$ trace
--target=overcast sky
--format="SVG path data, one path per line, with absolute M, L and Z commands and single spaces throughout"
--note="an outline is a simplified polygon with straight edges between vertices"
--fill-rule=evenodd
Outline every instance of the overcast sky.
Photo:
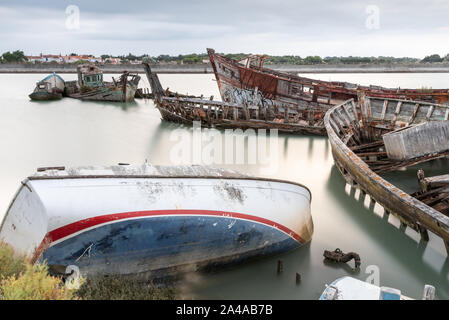
M 136 1 L 128 0 L 88 1 L 80 0 L 64 1 L 0 0 L 0 52 L 21 49 L 28 55 L 43 53 L 113 54 L 118 55 L 131 53 L 156 55 L 169 54 L 203 53 L 207 47 L 215 48 L 217 52 L 234 53 L 238 52 L 283 55 L 358 56 L 408 56 L 421 58 L 434 52 L 445 56 L 449 51 L 449 0 L 364 1 L 358 0 L 336 1 L 252 0 L 190 1 L 182 0 Z M 79 21 L 76 14 L 79 8 Z

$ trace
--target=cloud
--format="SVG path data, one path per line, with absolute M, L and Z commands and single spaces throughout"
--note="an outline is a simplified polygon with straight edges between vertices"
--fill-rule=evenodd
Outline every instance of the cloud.
M 221 52 L 257 52 L 271 54 L 319 55 L 323 56 L 342 55 L 362 55 L 369 56 L 388 55 L 421 57 L 433 53 L 444 54 L 448 52 L 447 31 L 449 27 L 446 16 L 449 9 L 448 1 L 430 0 L 424 5 L 418 0 L 402 1 L 316 1 L 274 0 L 183 1 L 179 0 L 169 1 L 41 1 L 37 5 L 35 1 L 21 0 L 3 0 L 0 6 L 0 51 L 23 49 L 26 53 L 35 54 L 42 52 L 68 53 L 75 52 L 95 54 L 109 53 L 113 54 L 146 53 L 153 55 L 204 52 L 206 47 L 214 47 Z M 69 30 L 65 27 L 66 15 L 65 10 L 68 5 L 77 5 L 80 10 L 80 30 Z M 377 6 L 379 13 L 379 29 L 370 29 L 365 26 L 369 14 L 366 10 L 368 4 Z

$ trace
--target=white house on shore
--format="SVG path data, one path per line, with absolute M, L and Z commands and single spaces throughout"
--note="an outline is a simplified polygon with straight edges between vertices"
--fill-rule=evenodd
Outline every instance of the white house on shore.
M 36 63 L 49 63 L 53 62 L 60 63 L 75 63 L 81 60 L 85 60 L 93 63 L 97 62 L 98 63 L 103 63 L 103 59 L 100 57 L 96 57 L 88 55 L 73 55 L 67 56 L 69 55 L 62 56 L 61 54 L 57 55 L 45 55 L 41 54 L 38 56 L 26 56 L 29 62 Z

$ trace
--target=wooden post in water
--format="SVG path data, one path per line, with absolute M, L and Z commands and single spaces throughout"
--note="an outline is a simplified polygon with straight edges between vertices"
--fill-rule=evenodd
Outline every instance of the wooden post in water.
M 429 235 L 427 229 L 419 225 L 418 228 L 422 240 L 427 242 L 428 240 L 429 242 Z
M 123 96 L 123 102 L 126 102 L 127 85 L 127 82 L 128 72 L 125 71 L 123 75 L 123 84 L 122 82 L 123 88 L 122 87 Z
M 278 260 L 277 267 L 277 273 L 279 274 L 283 272 L 283 262 L 282 260 Z

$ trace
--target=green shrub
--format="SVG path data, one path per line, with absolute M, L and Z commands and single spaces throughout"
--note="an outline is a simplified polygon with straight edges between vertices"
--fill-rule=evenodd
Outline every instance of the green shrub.
M 0 280 L 7 278 L 11 276 L 18 275 L 25 271 L 28 263 L 26 257 L 19 255 L 15 253 L 12 247 L 4 243 L 0 242 Z
M 2 280 L 0 284 L 1 290 L 2 298 L 8 300 L 69 300 L 74 298 L 74 290 L 71 290 L 64 286 L 59 278 L 48 275 L 48 267 L 44 264 L 37 264 L 32 265 L 28 263 L 25 271 L 18 276 L 11 276 Z
M 100 275 L 96 276 L 92 276 L 86 279 L 80 278 L 81 287 L 77 290 L 72 290 L 65 286 L 60 278 L 49 275 L 48 267 L 45 263 L 41 264 L 32 264 L 28 258 L 15 253 L 12 247 L 4 243 L 0 243 L 0 300 L 60 300 L 75 299 L 98 300 L 167 300 L 176 299 L 175 289 L 166 287 L 157 287 L 154 283 L 149 280 L 128 276 L 104 276 Z
M 12 247 L 4 243 L 0 243 L 0 300 L 49 300 L 72 299 L 74 291 L 67 288 L 59 278 L 50 276 L 46 264 L 32 264 L 26 256 L 20 255 L 15 252 Z
M 174 288 L 159 288 L 150 281 L 144 281 L 129 277 L 121 276 L 99 276 L 88 277 L 76 293 L 77 296 L 82 299 L 93 300 L 171 300 L 176 299 Z

